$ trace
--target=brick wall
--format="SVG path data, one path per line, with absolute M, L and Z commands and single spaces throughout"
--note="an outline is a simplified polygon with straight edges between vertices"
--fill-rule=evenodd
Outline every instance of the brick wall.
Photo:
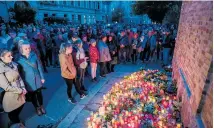
M 205 102 L 202 112 L 202 119 L 204 123 L 204 125 L 208 128 L 213 128 L 213 110 L 210 108 L 213 108 L 213 85 L 212 85 L 208 92 L 208 95 Z M 212 82 L 211 84 L 213 84 Z
M 191 128 L 197 125 L 195 118 L 198 107 L 201 100 L 202 94 L 202 90 L 204 89 L 205 81 L 207 77 L 213 55 L 212 56 L 213 50 L 213 13 L 212 15 L 213 9 L 213 3 L 208 1 L 204 2 L 205 1 L 183 1 L 180 18 L 178 32 L 174 54 L 173 61 L 173 78 L 177 80 L 178 84 L 178 97 L 182 99 L 182 110 L 181 108 L 182 120 L 185 127 L 189 127 Z M 184 81 L 181 75 L 180 70 L 183 72 L 183 76 L 185 77 L 187 85 L 191 93 L 192 94 L 188 97 L 187 91 L 184 85 Z M 211 122 L 203 121 L 205 124 L 209 123 L 209 125 L 204 125 L 208 127 L 212 126 L 212 122 L 210 118 L 213 119 L 211 115 L 206 116 L 207 120 L 211 121 Z M 211 99 L 207 98 L 204 108 L 212 104 Z M 205 109 L 203 109 L 202 118 L 204 113 L 210 113 Z

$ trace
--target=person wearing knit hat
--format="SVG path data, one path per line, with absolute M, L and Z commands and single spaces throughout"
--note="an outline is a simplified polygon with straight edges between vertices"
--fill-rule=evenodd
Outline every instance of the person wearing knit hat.
M 79 38 L 76 32 L 75 34 L 74 32 L 70 35 L 72 35 L 72 39 L 71 37 L 72 40 L 71 40 L 74 45 L 75 43 Z
M 74 58 L 73 56 L 73 58 L 77 68 L 77 75 L 81 86 L 81 90 L 87 91 L 87 90 L 84 85 L 85 71 L 88 64 L 87 61 L 89 57 L 86 57 L 85 52 L 82 46 L 83 46 L 83 44 L 81 40 L 79 39 L 75 42 L 76 48 L 75 52 L 74 50 L 73 53 Z
M 97 81 L 96 73 L 97 69 L 97 64 L 99 60 L 99 52 L 96 46 L 96 40 L 95 39 L 91 39 L 90 41 L 89 54 L 90 59 L 91 71 L 92 82 Z
M 81 36 L 83 37 L 82 38 L 83 48 L 85 52 L 85 56 L 88 57 L 89 57 L 89 47 L 90 41 L 89 43 L 88 38 L 86 34 Z M 90 66 L 87 66 L 85 73 L 86 76 L 89 76 L 88 67 Z

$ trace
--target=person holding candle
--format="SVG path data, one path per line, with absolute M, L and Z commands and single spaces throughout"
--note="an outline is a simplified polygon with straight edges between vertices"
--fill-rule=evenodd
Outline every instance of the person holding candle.
M 86 57 L 85 52 L 83 48 L 83 45 L 82 40 L 78 39 L 75 43 L 76 46 L 76 50 L 77 51 L 73 52 L 74 61 L 76 65 L 77 69 L 77 75 L 79 79 L 81 88 L 81 90 L 87 91 L 87 90 L 84 85 L 85 72 L 88 65 L 87 61 L 89 57 Z

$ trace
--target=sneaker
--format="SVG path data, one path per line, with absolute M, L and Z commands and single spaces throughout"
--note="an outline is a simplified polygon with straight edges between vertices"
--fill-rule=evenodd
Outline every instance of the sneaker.
M 84 93 L 85 97 L 89 96 L 88 95 L 88 93 Z
M 69 98 L 68 101 L 73 104 L 75 104 L 77 101 L 73 98 Z
M 24 124 L 22 123 L 20 123 L 19 126 L 19 128 L 26 128 Z
M 84 94 L 80 95 L 80 99 L 84 99 L 86 96 L 87 95 Z

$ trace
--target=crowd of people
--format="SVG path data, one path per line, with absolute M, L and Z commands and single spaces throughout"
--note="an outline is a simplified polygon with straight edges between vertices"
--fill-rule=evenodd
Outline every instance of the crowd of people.
M 105 24 L 83 25 L 70 25 L 54 24 L 50 25 L 46 24 L 34 25 L 35 24 L 24 25 L 20 28 L 7 26 L 3 22 L 0 26 L 0 82 L 1 96 L 0 101 L 4 111 L 8 112 L 8 116 L 12 124 L 17 123 L 24 127 L 19 118 L 19 115 L 26 101 L 30 101 L 34 105 L 36 112 L 39 116 L 46 114 L 45 108 L 43 106 L 43 97 L 42 92 L 44 81 L 45 83 L 44 73 L 48 73 L 47 67 L 61 68 L 61 75 L 65 81 L 67 88 L 68 102 L 75 103 L 77 102 L 71 93 L 73 84 L 81 99 L 85 98 L 87 95 L 87 89 L 84 83 L 85 77 L 91 77 L 91 82 L 97 82 L 98 80 L 97 73 L 101 77 L 106 77 L 106 75 L 114 71 L 115 65 L 120 64 L 126 64 L 130 62 L 134 65 L 138 62 L 143 63 L 157 61 L 162 62 L 163 66 L 166 66 L 170 64 L 170 56 L 172 56 L 174 48 L 176 36 L 176 28 L 172 25 L 150 24 L 149 25 L 143 24 L 134 25 L 132 24 Z

